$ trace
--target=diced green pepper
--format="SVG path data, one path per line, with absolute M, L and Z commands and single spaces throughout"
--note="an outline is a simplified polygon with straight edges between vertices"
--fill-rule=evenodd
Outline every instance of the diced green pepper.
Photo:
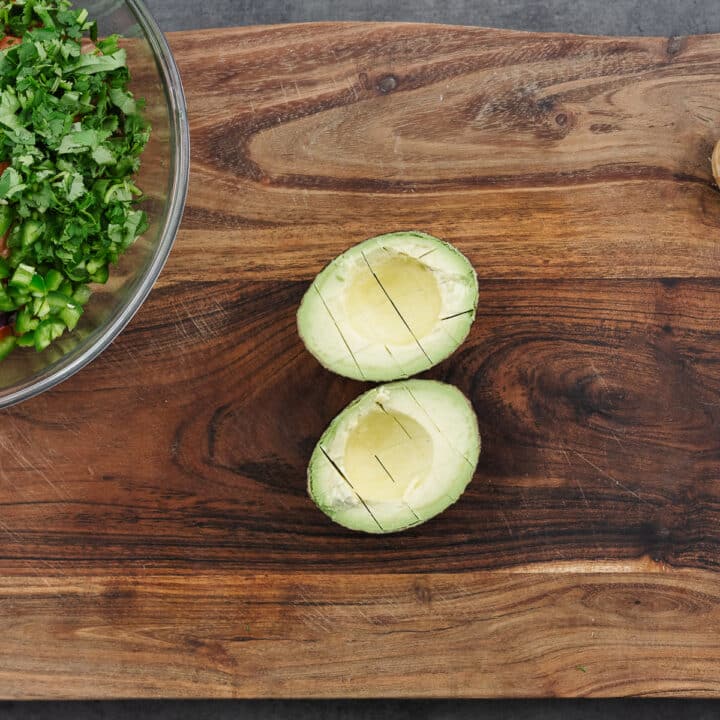
M 72 303 L 71 298 L 57 291 L 52 291 L 47 294 L 47 300 L 51 310 L 59 310 L 63 309 Z
M 7 261 L 4 257 L 0 256 L 0 279 L 4 279 L 10 277 L 12 271 Z
M 15 330 L 18 335 L 24 335 L 34 330 L 39 325 L 39 320 L 33 317 L 31 313 L 27 308 L 24 308 L 18 312 L 15 323 Z
M 103 284 L 107 282 L 109 275 L 109 270 L 107 264 L 98 269 L 98 270 L 91 275 L 92 282 Z
M 16 307 L 20 307 L 30 302 L 31 298 L 30 294 L 26 290 L 18 288 L 8 287 L 7 289 L 7 293 L 10 297 L 14 303 Z
M 29 289 L 31 293 L 34 297 L 43 297 L 47 292 L 44 278 L 40 274 L 36 273 L 33 277 L 30 282 Z
M 52 341 L 61 336 L 65 330 L 65 325 L 61 320 L 55 319 L 47 319 L 40 323 L 34 333 L 35 345 L 36 350 L 40 352 L 48 347 Z
M 88 274 L 85 267 L 85 263 L 81 262 L 70 270 L 66 270 L 66 275 L 72 280 L 76 282 L 86 282 L 88 278 Z
M 0 360 L 4 359 L 13 349 L 15 347 L 17 340 L 14 336 L 11 335 L 0 340 Z
M 63 281 L 63 275 L 58 271 L 54 269 L 50 269 L 45 276 L 45 284 L 48 291 L 55 291 L 59 289 Z
M 66 325 L 69 330 L 74 330 L 84 310 L 78 305 L 71 304 L 60 311 L 59 316 Z
M 12 311 L 18 307 L 14 300 L 9 295 L 4 287 L 0 286 L 0 311 L 4 312 L 8 312 Z
M 16 338 L 16 343 L 18 347 L 35 347 L 35 332 L 33 331 L 28 332 L 28 333 Z
M 65 278 L 57 289 L 57 290 L 62 293 L 69 297 L 73 297 L 73 285 L 71 281 Z
M 50 305 L 47 298 L 33 298 L 31 305 L 31 310 L 34 316 L 42 319 L 46 317 L 50 312 Z
M 86 264 L 86 269 L 87 273 L 91 276 L 97 272 L 105 263 L 102 262 L 95 259 L 89 259 Z
M 82 284 L 77 287 L 72 295 L 73 299 L 80 305 L 85 305 L 91 297 L 92 292 L 89 286 L 84 284 Z
M 36 270 L 31 266 L 21 263 L 17 268 L 9 282 L 10 286 L 28 289 L 32 280 Z

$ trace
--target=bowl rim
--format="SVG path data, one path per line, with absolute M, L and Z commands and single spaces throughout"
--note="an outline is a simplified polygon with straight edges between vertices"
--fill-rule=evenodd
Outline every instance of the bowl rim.
M 135 17 L 147 40 L 164 81 L 163 86 L 167 102 L 170 134 L 175 140 L 171 147 L 171 163 L 170 186 L 174 190 L 168 199 L 163 226 L 160 233 L 161 240 L 143 277 L 137 288 L 107 325 L 96 330 L 92 342 L 84 343 L 57 361 L 57 367 L 45 377 L 38 379 L 30 378 L 6 391 L 0 390 L 0 409 L 31 399 L 68 379 L 95 359 L 110 346 L 138 311 L 147 298 L 166 262 L 173 246 L 180 226 L 188 193 L 190 165 L 190 135 L 185 94 L 180 74 L 166 38 L 152 15 L 142 0 L 124 0 Z

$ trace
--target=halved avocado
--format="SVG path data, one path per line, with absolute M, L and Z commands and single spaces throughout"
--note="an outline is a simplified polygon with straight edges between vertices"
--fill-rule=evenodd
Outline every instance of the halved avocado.
M 452 354 L 466 338 L 475 318 L 478 300 L 478 277 L 468 259 L 452 246 L 428 234 L 414 231 L 392 233 L 369 239 L 350 249 L 331 262 L 315 279 L 303 298 L 297 317 L 299 333 L 307 348 L 323 366 L 341 375 L 359 380 L 384 381 L 406 378 L 429 369 Z
M 379 386 L 365 393 L 347 407 L 333 420 L 314 450 L 308 469 L 308 492 L 319 508 L 335 522 L 350 529 L 372 533 L 387 533 L 401 531 L 425 522 L 457 501 L 474 475 L 480 452 L 480 439 L 476 415 L 468 399 L 456 387 L 431 380 L 409 380 Z

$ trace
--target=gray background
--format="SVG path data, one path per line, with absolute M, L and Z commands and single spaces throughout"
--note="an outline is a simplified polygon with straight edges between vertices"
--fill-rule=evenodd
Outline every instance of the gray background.
M 720 4 L 715 0 L 145 0 L 163 28 L 169 30 L 236 25 L 332 20 L 390 20 L 462 24 L 544 31 L 573 32 L 591 34 L 660 35 L 694 34 L 720 31 Z
M 625 35 L 675 35 L 720 32 L 720 0 L 357 0 L 146 0 L 164 31 L 236 25 L 331 20 L 393 20 L 478 25 L 528 30 Z M 342 702 L 270 702 L 5 703 L 0 703 L 0 720 L 226 720 L 242 718 L 271 720 L 447 720 L 483 718 L 487 720 L 598 720 L 622 716 L 624 720 L 710 720 L 720 717 L 720 704 L 700 701 L 524 701 Z

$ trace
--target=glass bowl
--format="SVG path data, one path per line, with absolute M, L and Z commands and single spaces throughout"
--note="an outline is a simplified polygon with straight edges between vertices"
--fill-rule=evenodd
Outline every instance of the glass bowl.
M 98 23 L 100 37 L 116 32 L 123 36 L 132 78 L 131 88 L 137 97 L 146 98 L 145 114 L 152 124 L 151 139 L 142 157 L 142 166 L 136 182 L 146 195 L 143 206 L 148 215 L 149 229 L 123 256 L 117 266 L 112 267 L 107 285 L 93 287 L 94 292 L 75 331 L 65 335 L 40 354 L 29 348 L 16 350 L 0 364 L 0 409 L 33 397 L 67 379 L 94 359 L 108 347 L 142 305 L 163 267 L 174 242 L 181 221 L 188 186 L 190 145 L 185 99 L 180 76 L 164 36 L 141 0 L 76 0 L 75 7 L 84 7 Z

